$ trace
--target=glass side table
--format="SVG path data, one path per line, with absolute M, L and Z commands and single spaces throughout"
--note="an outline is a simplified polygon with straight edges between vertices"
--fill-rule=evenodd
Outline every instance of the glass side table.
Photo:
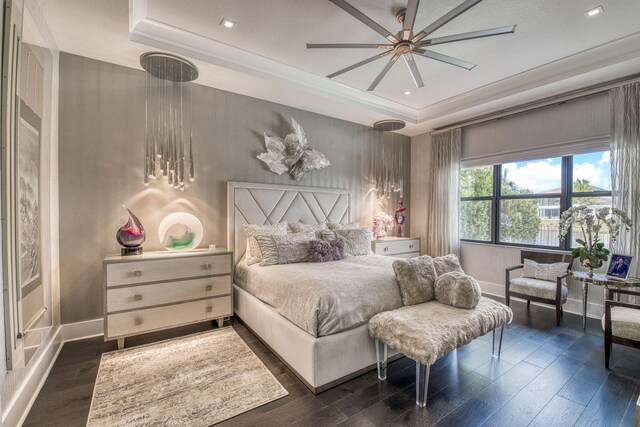
M 578 281 L 582 282 L 582 286 L 583 290 L 582 295 L 583 301 L 583 329 L 586 329 L 587 306 L 588 288 L 589 283 L 594 285 L 603 286 L 603 291 L 610 287 L 620 288 L 635 287 L 640 287 L 640 278 L 634 278 L 620 279 L 602 274 L 594 274 L 593 276 L 589 276 L 586 271 L 571 271 L 570 273 L 572 278 Z

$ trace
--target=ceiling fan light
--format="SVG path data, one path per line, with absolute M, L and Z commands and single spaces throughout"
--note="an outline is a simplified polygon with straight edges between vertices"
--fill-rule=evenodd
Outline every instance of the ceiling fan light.
M 603 8 L 602 6 L 598 6 L 598 7 L 591 9 L 585 12 L 584 13 L 587 18 L 590 18 L 600 14 L 604 12 Z
M 364 44 L 350 43 L 334 44 L 330 43 L 320 44 L 307 44 L 307 48 L 354 48 L 358 47 L 367 48 L 387 49 L 386 51 L 330 74 L 326 77 L 332 78 L 377 60 L 385 56 L 393 54 L 391 59 L 380 72 L 367 89 L 368 93 L 375 89 L 400 57 L 404 59 L 416 87 L 421 88 L 424 84 L 413 55 L 417 55 L 470 70 L 477 65 L 456 58 L 425 49 L 427 46 L 511 33 L 515 32 L 515 25 L 457 34 L 422 41 L 426 37 L 483 0 L 465 0 L 458 6 L 439 18 L 424 29 L 410 38 L 414 31 L 414 24 L 420 0 L 407 0 L 407 7 L 396 14 L 396 18 L 402 25 L 402 30 L 394 35 L 345 0 L 329 0 L 334 4 L 359 21 L 389 40 L 393 44 Z M 402 92 L 407 96 L 411 93 Z

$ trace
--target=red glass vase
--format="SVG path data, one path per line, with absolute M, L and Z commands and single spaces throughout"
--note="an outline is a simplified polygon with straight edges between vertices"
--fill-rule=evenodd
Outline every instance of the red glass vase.
M 122 247 L 121 252 L 122 255 L 142 254 L 142 244 L 144 243 L 146 235 L 143 226 L 135 215 L 125 206 L 123 206 L 127 213 L 128 219 L 127 223 L 118 230 L 116 234 L 116 238 L 118 242 Z

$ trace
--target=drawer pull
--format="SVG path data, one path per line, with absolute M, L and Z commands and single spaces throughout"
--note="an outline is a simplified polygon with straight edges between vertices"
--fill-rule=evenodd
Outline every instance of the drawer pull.
M 142 295 L 138 294 L 137 294 L 135 295 L 134 296 L 134 301 L 141 301 L 142 299 Z
M 211 313 L 213 310 L 212 306 L 207 306 L 206 309 L 206 313 Z
M 132 271 L 134 272 L 132 273 L 134 277 L 138 277 L 142 276 L 142 271 L 140 270 L 134 270 L 136 271 Z
M 383 251 L 387 251 L 390 249 L 388 247 L 384 247 L 383 250 Z
M 134 320 L 134 325 L 137 326 L 138 326 L 142 325 L 143 321 L 143 319 L 139 317 L 136 317 Z
M 211 291 L 212 289 L 212 285 L 207 285 L 205 289 L 207 291 Z
M 410 244 L 409 247 L 411 249 L 415 248 L 414 247 L 414 244 Z
M 209 263 L 203 265 L 203 269 L 207 270 L 211 270 L 213 268 L 213 264 Z

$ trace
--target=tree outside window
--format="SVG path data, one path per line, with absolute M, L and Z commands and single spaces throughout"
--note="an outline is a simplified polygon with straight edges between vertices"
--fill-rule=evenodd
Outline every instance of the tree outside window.
M 463 240 L 567 249 L 570 244 L 558 240 L 558 229 L 560 214 L 573 204 L 580 203 L 595 206 L 611 206 L 609 151 L 577 155 L 510 163 L 501 165 L 467 168 L 462 168 L 460 184 L 461 199 L 460 210 L 460 233 Z M 499 185 L 495 185 L 495 178 L 499 177 Z

